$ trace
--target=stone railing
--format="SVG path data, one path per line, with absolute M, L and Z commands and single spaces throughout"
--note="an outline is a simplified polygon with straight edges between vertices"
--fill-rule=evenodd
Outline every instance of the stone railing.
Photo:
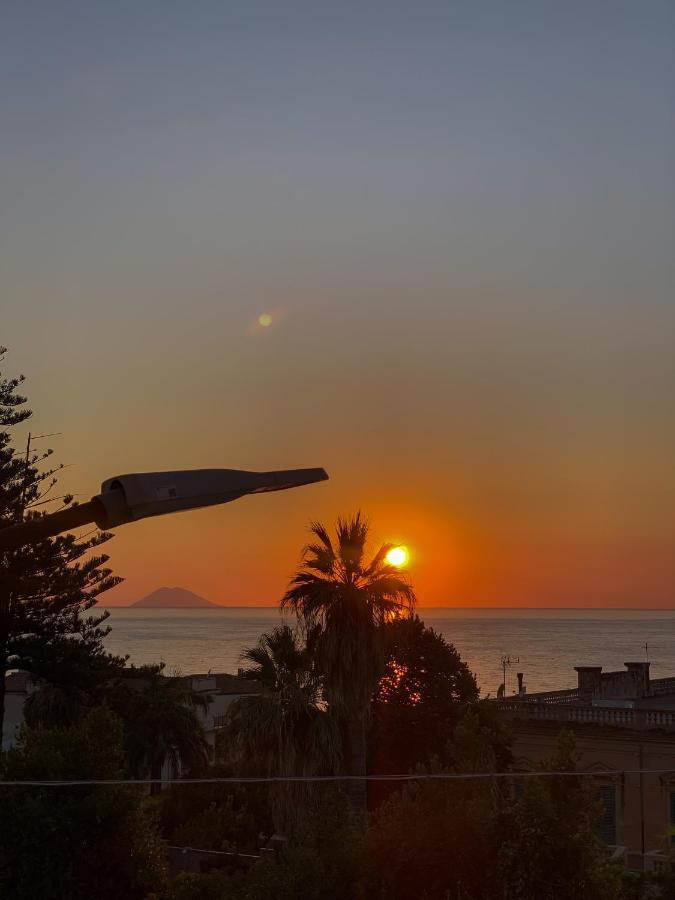
M 650 688 L 649 692 L 650 696 L 658 696 L 671 693 L 675 694 L 675 677 L 667 677 L 669 678 L 653 679 L 650 682 Z
M 675 712 L 668 710 L 637 710 L 636 712 L 644 713 L 646 716 L 646 728 L 669 730 L 675 730 Z
M 524 694 L 512 698 L 508 698 L 508 703 L 512 700 L 519 703 L 541 703 L 549 705 L 554 705 L 571 703 L 577 701 L 579 695 L 577 687 L 572 689 Z
M 591 724 L 637 730 L 658 730 L 675 731 L 675 711 L 601 707 L 560 703 L 533 702 L 525 703 L 518 701 L 495 701 L 500 711 L 510 718 L 540 721 L 563 722 L 582 724 Z

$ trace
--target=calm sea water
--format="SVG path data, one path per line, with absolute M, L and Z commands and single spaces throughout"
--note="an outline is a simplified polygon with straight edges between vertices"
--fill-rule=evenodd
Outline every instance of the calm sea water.
M 508 654 L 514 662 L 507 674 L 507 694 L 515 688 L 516 671 L 522 671 L 529 691 L 574 687 L 576 683 L 575 665 L 601 665 L 607 670 L 622 668 L 624 662 L 645 660 L 645 643 L 653 677 L 675 676 L 675 610 L 554 610 L 433 608 L 419 610 L 421 617 L 454 645 L 476 675 L 483 694 L 494 694 L 502 678 L 501 657 Z M 254 645 L 259 635 L 281 621 L 278 611 L 270 608 L 232 608 L 193 610 L 152 610 L 112 608 L 108 623 L 113 627 L 106 644 L 111 652 L 130 655 L 130 661 L 138 664 L 164 662 L 168 671 L 193 672 L 236 672 L 243 648 Z

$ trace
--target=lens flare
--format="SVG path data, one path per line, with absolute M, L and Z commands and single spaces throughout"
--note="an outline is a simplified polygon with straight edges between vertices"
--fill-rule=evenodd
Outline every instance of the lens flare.
M 405 566 L 409 559 L 409 552 L 406 546 L 395 546 L 390 549 L 386 555 L 386 560 L 389 564 L 399 568 Z
M 268 313 L 262 313 L 258 318 L 258 322 L 260 326 L 265 327 L 269 327 L 272 323 L 272 316 Z

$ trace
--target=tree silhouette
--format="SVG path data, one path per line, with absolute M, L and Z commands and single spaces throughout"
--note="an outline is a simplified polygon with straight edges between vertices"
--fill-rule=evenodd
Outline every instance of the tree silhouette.
M 386 669 L 378 684 L 374 699 L 372 740 L 374 769 L 379 773 L 406 772 L 420 763 L 427 763 L 433 755 L 443 759 L 452 733 L 467 704 L 478 701 L 478 689 L 474 677 L 453 646 L 431 628 L 426 627 L 418 616 L 392 621 L 385 629 Z
M 126 754 L 130 773 L 135 777 L 161 779 L 165 763 L 169 764 L 173 778 L 185 770 L 194 770 L 207 765 L 209 754 L 205 734 L 197 713 L 198 706 L 205 709 L 209 699 L 192 691 L 188 678 L 165 677 L 158 666 L 147 666 L 126 671 L 126 677 L 117 679 L 116 683 L 106 692 L 105 702 L 120 718 L 124 725 Z M 152 785 L 152 793 L 159 792 L 160 785 Z
M 244 652 L 243 659 L 246 665 L 241 674 L 260 683 L 260 694 L 241 697 L 231 705 L 220 745 L 240 771 L 263 772 L 272 776 L 317 774 L 334 772 L 341 760 L 341 744 L 336 722 L 322 707 L 320 678 L 310 654 L 297 635 L 286 623 L 260 636 L 258 644 Z M 286 830 L 307 797 L 299 785 L 279 785 L 274 793 L 273 808 L 277 827 Z
M 69 788 L 5 786 L 0 807 L 0 896 L 17 900 L 117 900 L 142 900 L 163 887 L 165 879 L 164 849 L 158 835 L 153 814 L 142 787 L 81 785 Z M 101 708 L 89 711 L 76 725 L 63 729 L 28 729 L 21 745 L 0 756 L 0 779 L 24 780 L 120 779 L 124 774 L 123 725 L 109 709 Z
M 329 708 L 338 718 L 343 734 L 348 775 L 366 775 L 367 727 L 372 697 L 384 669 L 384 627 L 387 622 L 410 611 L 415 603 L 414 591 L 404 574 L 386 561 L 391 544 L 383 544 L 369 562 L 365 555 L 369 527 L 367 521 L 358 513 L 351 518 L 337 520 L 335 544 L 323 524 L 315 523 L 310 527 L 314 538 L 305 549 L 301 564 L 282 600 L 282 607 L 292 609 L 299 617 L 306 631 L 310 651 L 314 654 L 323 676 L 325 695 Z M 362 781 L 349 782 L 349 793 L 356 808 L 366 809 L 366 784 Z
M 70 535 L 47 539 L 13 551 L 0 551 L 0 729 L 4 720 L 5 675 L 8 670 L 21 669 L 50 682 L 86 686 L 91 676 L 90 664 L 118 665 L 124 662 L 105 653 L 102 642 L 109 629 L 103 625 L 109 614 L 105 611 L 87 616 L 98 596 L 121 581 L 105 565 L 109 557 L 96 551 L 112 536 L 105 532 L 80 538 Z M 48 465 L 52 450 L 35 451 L 29 442 L 26 451 L 19 453 L 12 440 L 13 430 L 32 416 L 19 389 L 24 377 L 4 378 L 0 372 L 0 529 L 24 519 L 41 516 L 52 503 L 72 504 L 72 496 L 53 497 L 58 471 L 64 467 Z M 5 349 L 0 347 L 0 362 L 4 360 Z

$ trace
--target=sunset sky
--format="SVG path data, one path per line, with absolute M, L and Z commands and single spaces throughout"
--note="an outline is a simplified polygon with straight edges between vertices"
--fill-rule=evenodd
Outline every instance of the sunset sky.
M 4 3 L 0 15 L 0 284 L 7 373 L 26 373 L 36 433 L 63 432 L 48 442 L 67 465 L 63 485 L 87 500 L 108 476 L 130 471 L 217 466 L 251 469 L 325 466 L 330 482 L 122 528 L 109 546 L 115 571 L 126 578 L 105 600 L 125 604 L 162 585 L 182 585 L 225 605 L 274 605 L 291 574 L 311 519 L 329 520 L 360 508 L 371 518 L 375 539 L 403 541 L 411 550 L 411 572 L 423 606 L 673 606 L 675 600 L 675 6 L 670 2 L 451 2 L 93 2 L 34 2 Z

